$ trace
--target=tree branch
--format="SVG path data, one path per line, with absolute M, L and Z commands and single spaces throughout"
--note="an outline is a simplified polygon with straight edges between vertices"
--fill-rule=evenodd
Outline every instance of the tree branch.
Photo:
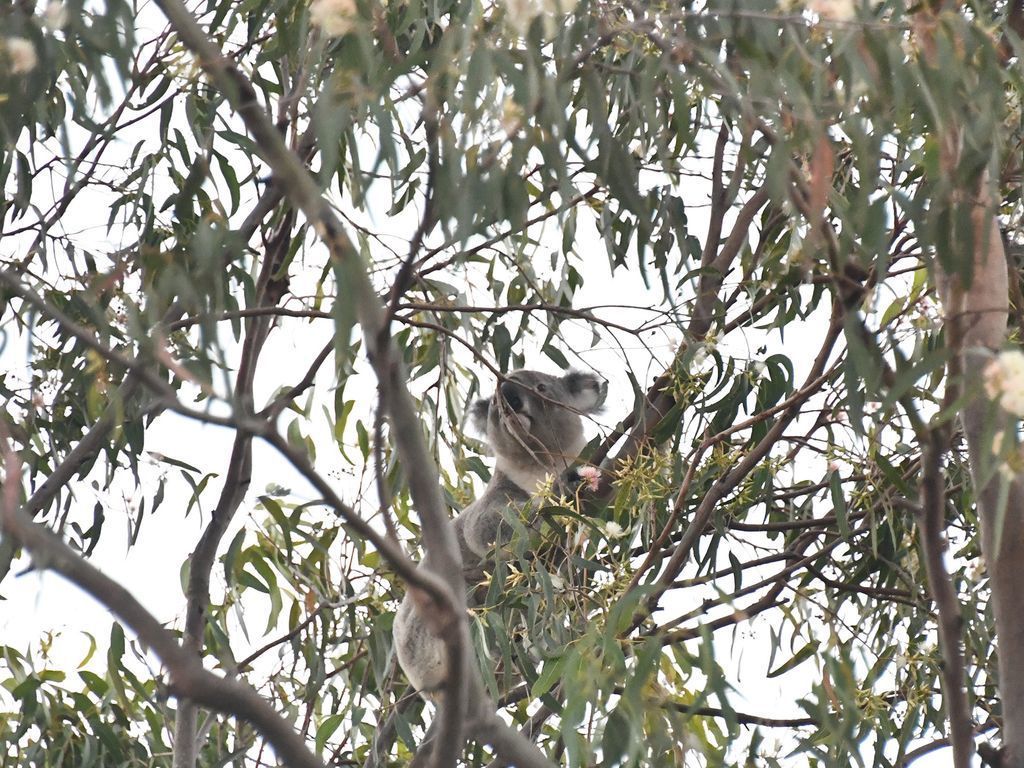
M 309 750 L 300 736 L 266 701 L 247 685 L 235 680 L 218 677 L 204 669 L 197 655 L 179 645 L 173 634 L 167 630 L 122 585 L 108 577 L 75 552 L 48 528 L 32 522 L 18 503 L 22 485 L 21 459 L 10 445 L 5 424 L 0 424 L 0 451 L 3 455 L 5 473 L 0 521 L 5 534 L 14 538 L 31 553 L 37 567 L 55 571 L 102 604 L 138 636 L 139 640 L 156 654 L 168 671 L 172 693 L 180 698 L 186 698 L 216 711 L 237 716 L 250 722 L 273 746 L 279 758 L 294 768 L 323 768 L 322 764 Z
M 382 343 L 385 316 L 355 247 L 321 194 L 320 189 L 298 157 L 288 149 L 278 131 L 262 107 L 251 84 L 228 58 L 213 44 L 180 0 L 157 0 L 160 7 L 185 45 L 197 55 L 199 63 L 239 114 L 277 181 L 330 250 L 336 276 L 354 301 L 370 361 L 378 378 L 382 398 L 396 434 L 396 443 L 407 474 L 411 496 L 425 524 L 422 528 L 428 555 L 426 565 L 446 582 L 449 592 L 437 606 L 436 616 L 453 631 L 444 635 L 452 661 L 440 714 L 441 724 L 437 765 L 454 765 L 464 740 L 462 724 L 466 718 L 468 665 L 464 649 L 470 648 L 461 575 L 461 555 L 443 503 L 437 472 L 424 443 L 422 431 L 398 361 L 389 343 Z
M 944 559 L 947 549 L 945 538 L 945 485 L 941 467 L 942 458 L 945 451 L 935 430 L 925 437 L 921 481 L 921 542 L 930 590 L 938 611 L 938 627 L 943 663 L 940 671 L 950 729 L 954 765 L 958 768 L 968 768 L 973 750 L 972 722 L 967 698 L 962 633 L 963 622 L 959 601 L 951 577 L 946 569 Z
M 968 446 L 968 455 L 980 520 L 982 550 L 991 579 L 992 605 L 999 642 L 999 692 L 1003 711 L 1002 732 L 1005 765 L 1014 766 L 1024 763 L 1024 611 L 1021 606 L 1020 565 L 1024 560 L 1024 521 L 1018 511 L 1024 508 L 1024 484 L 1020 475 L 1006 482 L 992 468 L 991 436 L 1001 427 L 1015 428 L 1013 423 L 975 386 L 965 389 L 960 416 Z M 991 361 L 991 351 L 1003 345 L 1009 308 L 1006 260 L 986 174 L 979 182 L 978 193 L 971 202 L 973 275 L 969 286 L 958 285 L 961 278 L 952 274 L 940 285 L 946 316 L 962 326 L 960 371 L 980 372 Z
M 454 765 L 461 752 L 465 735 L 463 725 L 469 712 L 468 698 L 480 696 L 471 706 L 482 711 L 486 708 L 479 679 L 469 664 L 466 651 L 470 646 L 462 577 L 461 554 L 443 502 L 437 468 L 427 450 L 417 412 L 405 384 L 405 376 L 385 330 L 386 317 L 354 245 L 299 158 L 291 152 L 261 106 L 252 85 L 229 59 L 212 43 L 180 0 L 158 0 L 158 5 L 175 28 L 183 43 L 197 55 L 200 65 L 240 115 L 262 155 L 294 206 L 301 211 L 329 249 L 337 278 L 355 304 L 356 314 L 363 332 L 367 356 L 377 376 L 382 401 L 392 425 L 411 496 L 422 519 L 423 540 L 428 553 L 423 566 L 444 581 L 448 594 L 438 590 L 432 594 L 435 610 L 429 616 L 444 633 L 449 656 L 449 675 L 440 707 L 439 734 L 435 766 Z M 514 733 L 498 720 L 489 732 L 505 747 Z M 264 437 L 275 441 L 275 447 L 287 449 L 287 444 L 276 434 Z M 532 744 L 534 764 L 549 765 Z
M 803 396 L 792 400 L 786 410 L 775 422 L 758 444 L 726 475 L 715 482 L 703 497 L 685 531 L 647 599 L 647 612 L 653 611 L 660 597 L 671 585 L 682 569 L 691 549 L 703 532 L 719 501 L 739 483 L 763 458 L 776 443 L 793 419 L 798 415 L 800 406 L 811 396 L 812 391 L 802 387 Z M 807 377 L 807 381 L 813 381 L 820 377 L 841 331 L 839 310 L 834 306 L 830 325 L 821 348 Z M 643 619 L 638 615 L 633 625 Z
M 207 613 L 210 602 L 210 580 L 219 545 L 250 485 L 252 465 L 252 435 L 239 431 L 235 436 L 218 502 L 190 559 L 189 576 L 186 591 L 186 612 L 183 645 L 202 658 Z M 271 317 L 257 316 L 246 320 L 245 332 L 233 394 L 236 408 L 248 417 L 253 412 L 252 391 L 259 356 L 271 329 Z M 294 213 L 287 209 L 276 233 L 265 252 L 257 284 L 255 304 L 259 308 L 276 306 L 281 297 L 280 291 L 272 288 L 280 282 L 277 272 L 285 262 L 289 249 Z M 181 701 L 175 719 L 173 768 L 194 768 L 197 756 L 197 713 L 193 701 Z

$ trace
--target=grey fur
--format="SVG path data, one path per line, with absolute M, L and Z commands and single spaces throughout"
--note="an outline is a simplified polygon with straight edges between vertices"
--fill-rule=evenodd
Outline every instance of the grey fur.
M 486 559 L 493 548 L 509 542 L 511 530 L 506 517 L 523 514 L 538 486 L 550 476 L 561 478 L 572 465 L 585 445 L 581 416 L 599 411 L 607 395 L 607 383 L 593 374 L 573 371 L 557 376 L 529 370 L 516 370 L 501 383 L 491 398 L 478 400 L 471 406 L 470 415 L 475 427 L 482 432 L 496 456 L 496 467 L 482 495 L 459 514 L 454 522 L 465 566 L 472 569 Z M 394 643 L 399 663 L 412 685 L 426 697 L 442 687 L 447 673 L 444 642 L 430 632 L 417 613 L 412 597 L 405 595 L 394 621 Z

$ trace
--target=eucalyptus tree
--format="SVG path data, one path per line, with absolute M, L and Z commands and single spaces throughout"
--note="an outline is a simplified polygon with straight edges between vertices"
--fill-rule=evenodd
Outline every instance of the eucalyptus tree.
M 307 0 L 18 2 L 0 7 L 0 293 L 3 297 L 1 592 L 11 600 L 57 584 L 18 577 L 27 569 L 51 569 L 87 593 L 63 600 L 94 600 L 110 611 L 109 636 L 91 633 L 85 658 L 70 658 L 52 633 L 3 647 L 0 738 L 3 765 L 400 765 L 429 759 L 439 764 L 596 765 L 906 765 L 939 749 L 944 762 L 1024 766 L 1024 600 L 1016 575 L 1024 565 L 1021 313 L 1021 4 L 834 0 L 658 3 L 593 0 Z M 467 402 L 519 367 L 596 370 L 611 383 L 607 411 L 591 425 L 581 486 L 544 488 L 514 542 L 472 577 L 468 602 L 450 516 L 478 494 L 494 469 L 464 419 Z M 413 694 L 392 662 L 391 623 L 407 589 L 432 610 L 455 671 L 433 706 Z M 125 545 L 133 553 L 173 553 L 182 570 L 143 566 L 115 578 Z M 144 606 L 156 584 L 178 601 L 161 617 Z

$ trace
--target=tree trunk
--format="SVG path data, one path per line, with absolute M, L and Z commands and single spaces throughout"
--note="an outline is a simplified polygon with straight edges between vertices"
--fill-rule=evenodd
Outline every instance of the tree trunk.
M 972 216 L 976 238 L 974 253 L 974 273 L 969 287 L 957 291 L 955 276 L 943 292 L 947 318 L 960 316 L 963 330 L 962 364 L 966 401 L 960 416 L 966 438 L 981 530 L 981 544 L 989 575 L 998 643 L 999 677 L 999 697 L 1002 707 L 1003 767 L 1024 768 L 1024 593 L 1021 589 L 1021 572 L 1024 567 L 1024 521 L 1021 516 L 1024 486 L 1018 475 L 1004 491 L 1002 475 L 995 471 L 991 440 L 997 424 L 1006 420 L 1006 415 L 996 409 L 980 388 L 980 374 L 1004 342 L 1008 312 L 1008 276 L 1002 240 L 995 217 L 983 191 Z

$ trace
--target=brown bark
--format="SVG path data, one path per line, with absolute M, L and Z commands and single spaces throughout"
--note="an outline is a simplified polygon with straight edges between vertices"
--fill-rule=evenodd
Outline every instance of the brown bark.
M 990 577 L 993 610 L 998 641 L 999 695 L 1002 706 L 1003 765 L 1009 768 L 1024 767 L 1024 596 L 1020 589 L 1020 570 L 1024 562 L 1024 520 L 1021 516 L 1024 488 L 1020 475 L 1010 482 L 1004 501 L 1001 476 L 994 471 L 990 440 L 997 420 L 1002 418 L 977 385 L 968 380 L 965 389 L 966 402 L 959 415 L 966 438 L 980 524 L 982 550 Z M 956 277 L 950 277 L 943 291 L 947 317 L 957 319 L 963 330 L 961 370 L 975 379 L 1004 341 L 1009 308 L 1006 261 L 999 229 L 987 195 L 983 192 L 975 203 L 972 219 L 975 241 L 973 252 L 973 276 L 968 286 L 961 285 Z

